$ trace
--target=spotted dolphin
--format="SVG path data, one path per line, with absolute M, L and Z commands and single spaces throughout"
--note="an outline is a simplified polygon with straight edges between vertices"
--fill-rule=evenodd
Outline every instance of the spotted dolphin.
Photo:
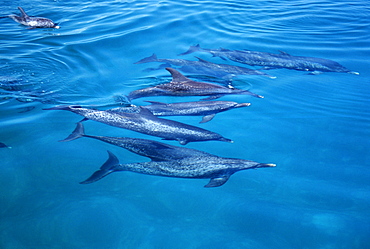
M 210 96 L 205 99 L 216 99 L 225 95 L 238 94 L 251 95 L 255 97 L 262 98 L 264 97 L 251 92 L 247 90 L 243 90 L 235 88 L 231 86 L 227 87 L 210 83 L 193 81 L 183 75 L 178 71 L 172 68 L 166 68 L 166 70 L 170 72 L 172 76 L 172 80 L 171 82 L 133 91 L 127 96 L 129 100 L 145 97 L 152 96 Z
M 135 63 L 136 64 L 155 62 L 166 63 L 157 69 L 161 69 L 167 66 L 178 66 L 180 71 L 187 73 L 195 74 L 204 75 L 222 78 L 229 79 L 235 76 L 240 75 L 260 75 L 265 76 L 271 78 L 276 78 L 272 76 L 260 71 L 238 66 L 231 65 L 227 64 L 219 64 L 213 63 L 197 57 L 198 61 L 193 61 L 181 59 L 159 59 L 154 53 L 153 55 L 145 58 Z
M 51 20 L 47 18 L 41 17 L 32 17 L 27 15 L 23 8 L 19 7 L 17 8 L 21 11 L 21 16 L 14 15 L 10 15 L 0 18 L 6 18 L 8 17 L 19 23 L 23 25 L 28 26 L 31 28 L 53 28 L 58 29 L 61 27 L 59 26 Z
M 351 71 L 338 63 L 334 61 L 327 59 L 313 57 L 297 56 L 293 56 L 285 52 L 281 52 L 280 54 L 276 54 L 264 52 L 260 52 L 247 50 L 231 50 L 222 48 L 218 49 L 206 49 L 202 48 L 198 45 L 189 47 L 189 50 L 179 55 L 184 55 L 192 53 L 197 51 L 208 52 L 214 56 L 219 57 L 225 60 L 228 59 L 237 62 L 254 66 L 264 66 L 264 69 L 268 69 L 283 68 L 296 70 L 303 71 L 309 71 L 313 73 L 311 74 L 316 74 L 320 72 L 337 72 L 354 74 L 358 75 L 358 72 Z
M 77 106 L 57 106 L 45 109 L 46 110 L 67 110 L 83 116 L 87 119 L 100 122 L 105 124 L 138 132 L 149 135 L 163 138 L 165 140 L 177 140 L 180 144 L 185 145 L 190 142 L 194 142 L 214 140 L 228 142 L 233 142 L 232 140 L 222 137 L 220 134 L 213 132 L 194 126 L 189 125 L 175 121 L 159 118 L 154 115 L 148 110 L 142 107 L 140 113 L 120 113 L 84 108 Z
M 151 158 L 150 162 L 124 164 L 120 164 L 116 156 L 112 153 L 108 151 L 109 157 L 100 169 L 95 172 L 87 179 L 80 184 L 87 184 L 95 182 L 101 179 L 111 173 L 119 171 L 129 171 L 143 174 L 161 176 L 182 178 L 205 179 L 210 179 L 209 183 L 203 187 L 217 187 L 221 186 L 227 182 L 231 175 L 238 171 L 249 169 L 253 169 L 265 167 L 275 167 L 275 164 L 270 164 L 260 163 L 248 160 L 221 157 L 197 150 L 174 146 L 150 140 L 133 138 L 120 138 L 84 135 L 83 127 L 80 122 L 73 132 L 65 141 L 69 141 L 81 137 L 88 137 L 119 146 L 139 155 Z
M 82 122 L 78 122 L 76 127 L 72 133 L 66 138 L 59 142 L 66 142 L 74 140 L 82 137 L 86 137 L 95 139 L 117 146 L 121 147 L 141 156 L 150 156 L 151 159 L 156 161 L 167 160 L 174 160 L 181 159 L 186 157 L 195 156 L 203 156 L 207 154 L 207 153 L 192 149 L 170 145 L 146 139 L 133 138 L 123 137 L 116 137 L 98 136 L 86 135 L 84 129 Z
M 203 116 L 201 123 L 205 123 L 212 120 L 216 114 L 222 112 L 236 108 L 250 106 L 250 103 L 240 103 L 229 101 L 202 101 L 184 102 L 170 103 L 166 103 L 151 101 L 145 101 L 151 103 L 151 105 L 141 106 L 142 107 L 148 109 L 152 113 L 157 116 Z M 109 109 L 109 111 L 120 113 L 121 112 L 140 112 L 140 106 L 130 105 L 131 106 L 125 107 L 121 107 Z

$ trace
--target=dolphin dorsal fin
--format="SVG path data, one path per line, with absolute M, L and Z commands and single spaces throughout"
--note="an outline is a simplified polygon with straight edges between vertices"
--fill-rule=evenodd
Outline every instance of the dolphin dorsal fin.
M 153 113 L 144 107 L 142 106 L 140 106 L 140 109 L 139 114 L 142 115 L 151 116 L 155 116 Z
M 28 17 L 28 16 L 25 11 L 24 11 L 22 7 L 18 7 L 18 8 L 20 11 L 22 15 L 22 17 Z
M 171 83 L 177 83 L 185 81 L 189 81 L 191 79 L 189 79 L 183 75 L 178 71 L 172 68 L 166 68 L 166 70 L 170 72 L 172 76 L 173 79 L 172 79 Z

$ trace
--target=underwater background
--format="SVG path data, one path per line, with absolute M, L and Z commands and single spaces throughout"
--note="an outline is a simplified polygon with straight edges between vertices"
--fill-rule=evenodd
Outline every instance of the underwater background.
M 0 19 L 0 141 L 12 148 L 0 147 L 0 248 L 8 249 L 19 248 L 218 248 L 370 248 L 370 2 L 366 0 L 291 0 L 155 1 L 66 1 L 60 0 L 1 1 L 0 15 L 19 14 L 17 7 L 21 6 L 30 15 L 50 18 L 62 27 L 58 29 L 29 29 L 9 19 Z M 148 159 L 100 141 L 84 138 L 69 142 L 57 142 L 68 136 L 82 117 L 70 112 L 42 110 L 57 105 L 81 105 L 100 109 L 119 106 L 125 95 L 134 90 L 170 81 L 171 77 L 166 70 L 144 70 L 157 67 L 159 63 L 133 64 L 154 53 L 160 58 L 196 60 L 195 56 L 214 62 L 260 69 L 198 52 L 184 56 L 177 56 L 197 44 L 204 48 L 246 49 L 256 51 L 323 58 L 335 61 L 360 75 L 327 72 L 316 75 L 285 69 L 264 70 L 276 79 L 256 75 L 236 77 L 233 86 L 263 95 L 263 100 L 246 95 L 231 95 L 219 99 L 240 102 L 250 102 L 251 106 L 220 113 L 209 123 L 199 124 L 200 117 L 172 117 L 168 118 L 214 131 L 233 140 L 233 144 L 214 141 L 191 143 L 185 146 L 224 157 L 238 158 L 277 164 L 275 168 L 240 171 L 232 176 L 226 184 L 217 188 L 203 188 L 209 180 L 158 177 L 126 172 L 115 173 L 93 184 L 83 185 L 78 184 L 101 166 L 107 158 L 107 149 L 116 154 L 122 163 L 142 162 Z M 162 141 L 158 138 L 89 121 L 85 123 L 86 134 L 94 135 L 143 138 Z M 145 100 L 172 102 L 199 100 L 198 97 L 153 97 L 134 100 L 132 104 L 145 105 Z M 165 141 L 171 145 L 182 146 L 174 141 Z

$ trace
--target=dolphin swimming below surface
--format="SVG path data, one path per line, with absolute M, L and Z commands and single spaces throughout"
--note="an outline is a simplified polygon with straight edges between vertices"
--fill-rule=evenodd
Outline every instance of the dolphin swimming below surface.
M 268 69 L 283 68 L 296 70 L 303 71 L 309 71 L 313 73 L 311 74 L 316 74 L 320 72 L 337 72 L 354 74 L 358 75 L 358 72 L 351 71 L 338 63 L 334 61 L 326 59 L 313 57 L 297 56 L 293 56 L 287 53 L 283 52 L 279 54 L 275 54 L 271 53 L 246 50 L 231 50 L 222 48 L 218 49 L 207 49 L 201 48 L 199 44 L 198 45 L 190 47 L 188 51 L 178 55 L 184 55 L 192 53 L 197 51 L 208 52 L 214 56 L 219 57 L 225 60 L 227 59 L 241 63 L 250 65 L 255 66 L 264 66 L 264 69 Z
M 82 137 L 86 137 L 95 139 L 117 146 L 121 147 L 141 156 L 150 156 L 151 159 L 159 161 L 162 160 L 175 160 L 180 159 L 191 156 L 201 155 L 205 155 L 207 153 L 202 152 L 192 149 L 170 145 L 146 139 L 133 138 L 123 137 L 114 137 L 98 136 L 86 135 L 84 129 L 82 122 L 78 122 L 76 127 L 74 131 L 65 139 L 64 139 L 59 142 L 66 142 L 74 140 Z
M 45 109 L 43 110 L 67 110 L 83 116 L 88 120 L 97 121 L 109 125 L 134 131 L 153 136 L 160 137 L 166 140 L 177 140 L 181 145 L 185 145 L 190 142 L 194 142 L 214 140 L 228 142 L 232 143 L 232 140 L 222 137 L 220 134 L 203 129 L 195 126 L 189 125 L 175 121 L 159 118 L 154 115 L 148 110 L 142 107 L 140 113 L 120 113 L 84 108 L 77 106 L 58 106 Z
M 116 156 L 112 153 L 108 151 L 109 157 L 100 169 L 95 172 L 87 179 L 80 184 L 87 184 L 95 182 L 101 179 L 111 173 L 119 171 L 129 171 L 143 174 L 161 176 L 182 178 L 205 179 L 210 179 L 209 183 L 203 187 L 217 187 L 221 186 L 227 182 L 231 175 L 238 171 L 249 169 L 253 169 L 265 167 L 275 167 L 275 164 L 266 164 L 247 160 L 221 157 L 197 150 L 174 146 L 154 141 L 144 139 L 128 138 L 120 138 L 84 135 L 83 124 L 79 123 L 71 135 L 63 141 L 70 141 L 80 137 L 88 137 L 119 146 L 139 155 L 147 157 L 152 160 L 148 162 L 124 164 L 120 164 Z
M 225 64 L 218 64 L 207 61 L 197 57 L 198 61 L 193 61 L 181 59 L 158 59 L 154 53 L 153 55 L 145 58 L 135 63 L 136 64 L 146 63 L 153 62 L 161 62 L 166 63 L 157 69 L 160 69 L 171 66 L 179 66 L 179 70 L 183 72 L 188 73 L 217 77 L 221 78 L 230 79 L 235 76 L 240 75 L 260 75 L 265 76 L 271 78 L 277 78 L 263 72 L 243 67 Z
M 157 116 L 203 116 L 201 123 L 205 123 L 212 120 L 216 114 L 222 112 L 236 108 L 250 106 L 250 103 L 240 103 L 229 101 L 200 101 L 186 102 L 170 103 L 166 103 L 150 101 L 145 101 L 151 103 L 151 105 L 141 106 L 142 107 L 149 110 L 152 113 Z M 107 110 L 107 111 L 118 112 L 116 113 L 125 112 L 140 112 L 140 106 L 131 105 L 127 107 L 120 107 Z
M 172 68 L 166 68 L 166 70 L 170 72 L 172 76 L 172 81 L 168 83 L 158 85 L 153 87 L 149 87 L 133 91 L 128 95 L 128 100 L 151 96 L 210 96 L 205 99 L 216 99 L 225 95 L 239 94 L 251 95 L 255 97 L 262 98 L 264 97 L 251 92 L 247 90 L 243 90 L 232 87 L 233 86 L 226 87 L 210 83 L 193 81 L 186 77 L 176 70 Z
M 19 23 L 23 25 L 28 26 L 31 28 L 53 28 L 58 29 L 61 27 L 59 26 L 51 20 L 47 18 L 40 17 L 36 17 L 28 16 L 24 10 L 20 7 L 17 8 L 21 11 L 21 16 L 13 15 L 9 15 L 4 17 L 0 17 L 1 18 L 6 18 L 8 17 Z

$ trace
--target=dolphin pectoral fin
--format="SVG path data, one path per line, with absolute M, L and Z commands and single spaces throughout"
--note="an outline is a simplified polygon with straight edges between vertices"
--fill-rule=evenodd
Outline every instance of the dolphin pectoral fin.
M 186 145 L 189 141 L 185 139 L 177 139 L 178 142 L 182 145 Z
M 209 114 L 211 115 L 207 115 L 202 118 L 202 122 L 201 120 L 199 123 L 204 123 L 208 122 L 212 120 L 216 114 Z
M 317 71 L 313 71 L 306 74 L 311 75 L 318 75 L 323 73 L 324 72 Z
M 203 187 L 209 188 L 212 187 L 217 187 L 221 186 L 227 182 L 230 176 L 231 175 L 223 175 L 218 177 L 212 178 L 211 178 L 208 184 Z
M 83 137 L 85 135 L 84 132 L 84 128 L 82 123 L 80 122 L 78 122 L 76 127 L 74 131 L 66 138 L 62 140 L 58 141 L 61 142 L 66 142 L 70 141 Z
M 185 144 L 189 143 L 189 141 L 185 139 L 179 139 L 181 138 L 176 139 L 162 138 L 162 140 L 174 140 L 178 141 L 181 145 L 187 145 Z
M 108 151 L 109 157 L 105 163 L 101 166 L 99 170 L 95 171 L 89 178 L 84 181 L 80 182 L 80 184 L 87 184 L 95 182 L 99 180 L 113 172 L 118 171 L 117 169 L 117 165 L 119 165 L 119 161 L 118 159 L 112 152 Z

